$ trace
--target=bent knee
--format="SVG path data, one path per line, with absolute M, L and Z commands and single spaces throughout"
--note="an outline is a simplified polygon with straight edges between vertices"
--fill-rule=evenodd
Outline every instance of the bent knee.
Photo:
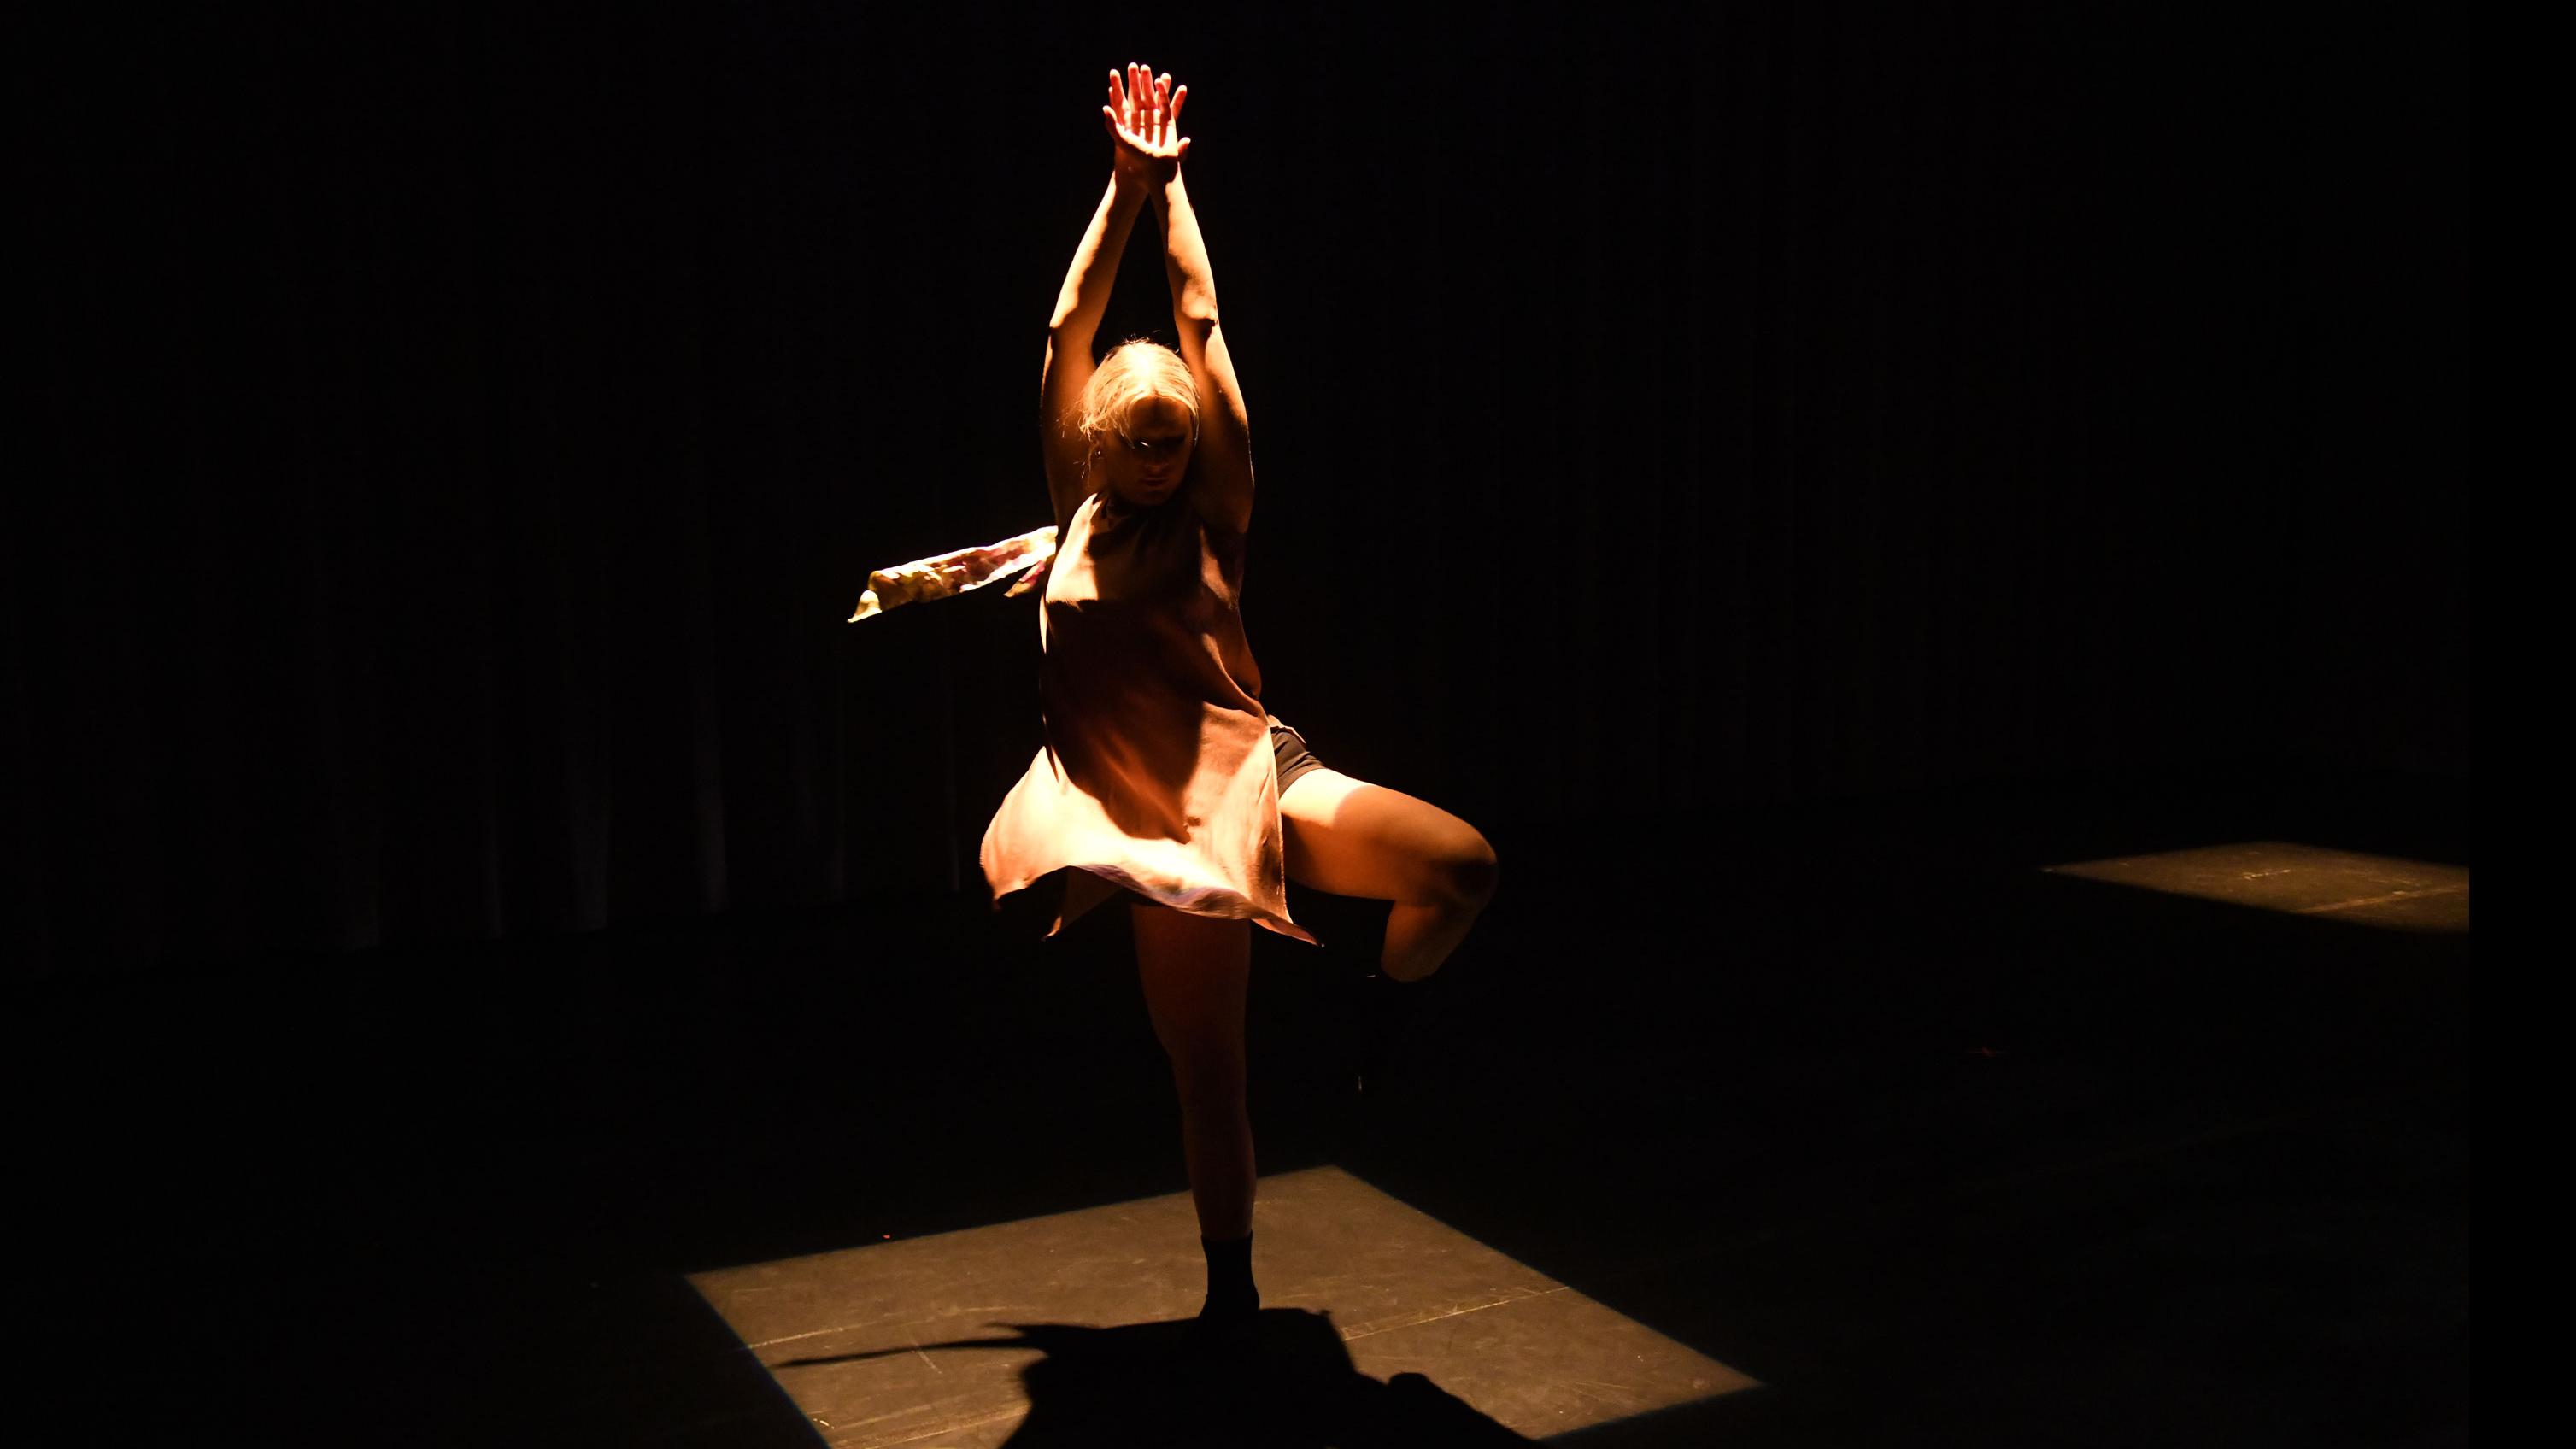
M 1499 877 L 1498 857 L 1489 842 L 1478 835 L 1443 855 L 1438 865 L 1437 876 L 1441 894 L 1453 902 L 1480 906 L 1490 900 L 1498 887 Z

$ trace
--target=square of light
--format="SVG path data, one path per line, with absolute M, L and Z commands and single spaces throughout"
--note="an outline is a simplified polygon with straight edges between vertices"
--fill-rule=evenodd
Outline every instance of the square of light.
M 2047 867 L 2054 873 L 2292 913 L 2394 929 L 2464 933 L 2470 930 L 2470 872 L 2468 867 L 2413 861 L 2276 841 L 2254 841 Z
M 1007 1441 L 1084 1355 L 1151 1356 L 1150 1383 L 1190 1371 L 1173 1355 L 1206 1287 L 1193 1204 L 1185 1193 L 693 1275 L 692 1285 L 757 1356 L 827 1444 L 843 1449 L 898 1445 L 991 1446 Z M 1754 1386 L 1754 1381 L 1443 1225 L 1338 1168 L 1322 1167 L 1262 1179 L 1256 1209 L 1255 1262 L 1266 1327 L 1301 1334 L 1310 1400 L 1280 1412 L 1365 1413 L 1410 1389 L 1414 1400 L 1440 1396 L 1533 1439 Z M 1142 1393 L 1120 1404 L 1084 1400 L 1087 1412 L 1108 1415 L 1151 1407 Z

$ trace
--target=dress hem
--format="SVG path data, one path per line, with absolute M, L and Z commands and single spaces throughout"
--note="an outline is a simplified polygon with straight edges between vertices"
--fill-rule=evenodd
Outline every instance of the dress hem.
M 998 913 L 1003 899 L 1035 887 L 1048 878 L 1068 871 L 1082 871 L 1114 889 L 1091 899 L 1067 915 L 1062 903 L 1070 897 L 1070 882 L 1058 898 L 1055 919 L 1044 935 L 1052 938 L 1121 890 L 1130 891 L 1156 904 L 1188 914 L 1218 919 L 1245 920 L 1276 933 L 1323 949 L 1323 943 L 1283 913 L 1268 912 L 1239 893 L 1222 887 L 1198 887 L 1176 898 L 1147 886 L 1113 865 L 1071 864 L 1054 868 L 1006 888 L 994 888 L 991 907 Z

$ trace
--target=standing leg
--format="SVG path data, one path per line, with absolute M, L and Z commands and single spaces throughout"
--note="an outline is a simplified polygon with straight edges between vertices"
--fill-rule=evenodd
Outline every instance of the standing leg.
M 1209 1265 L 1209 1292 L 1201 1317 L 1246 1315 L 1258 1308 L 1258 1296 L 1248 1264 L 1256 1174 L 1246 1090 L 1245 1015 L 1249 981 L 1250 922 L 1188 915 L 1168 908 L 1134 903 L 1131 914 L 1140 978 L 1153 1027 L 1171 1062 L 1182 1115 L 1185 1159 Z

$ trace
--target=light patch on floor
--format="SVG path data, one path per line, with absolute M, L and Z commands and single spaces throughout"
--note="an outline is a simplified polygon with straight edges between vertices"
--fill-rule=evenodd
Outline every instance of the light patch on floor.
M 834 1449 L 900 1445 L 991 1446 L 1007 1441 L 1030 1415 L 1032 1395 L 1080 1405 L 1129 1372 L 1145 1383 L 1169 1381 L 1171 1356 L 1206 1287 L 1192 1200 L 1184 1193 L 695 1275 L 690 1280 Z M 1407 1373 L 1504 1427 L 1534 1439 L 1754 1386 L 1756 1382 L 1427 1217 L 1339 1168 L 1322 1167 L 1262 1179 L 1256 1208 L 1254 1269 L 1262 1290 L 1266 1357 L 1290 1364 L 1271 1378 L 1298 1386 L 1294 1411 L 1346 1424 L 1396 1403 L 1420 1404 L 1429 1394 L 1421 1381 L 1386 1382 Z
M 2464 866 L 2413 861 L 2285 842 L 2255 841 L 2048 867 L 2049 872 L 2261 908 L 2398 930 L 2463 933 L 2470 931 L 2470 870 Z

